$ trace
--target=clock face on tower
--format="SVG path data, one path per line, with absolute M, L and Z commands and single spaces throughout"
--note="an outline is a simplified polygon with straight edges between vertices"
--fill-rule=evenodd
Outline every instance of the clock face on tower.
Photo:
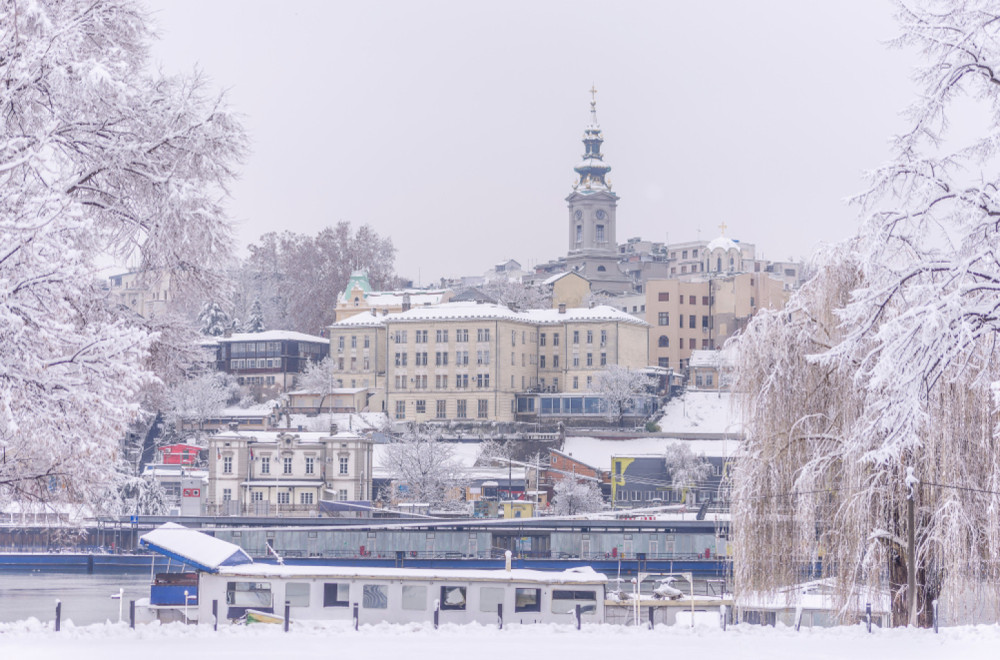
M 606 213 L 603 209 L 599 209 L 596 214 L 597 219 L 600 220 L 605 220 L 606 218 Z
M 582 210 L 576 210 L 575 215 L 576 220 L 581 220 L 583 216 L 583 214 Z

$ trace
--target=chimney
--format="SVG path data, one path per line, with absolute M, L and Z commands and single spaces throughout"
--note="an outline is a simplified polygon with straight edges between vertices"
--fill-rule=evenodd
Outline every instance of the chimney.
M 565 314 L 566 312 L 566 303 L 559 303 L 558 308 L 558 313 L 561 314 Z
M 338 432 L 338 426 L 335 422 L 331 422 L 329 430 L 330 435 L 333 436 L 337 434 Z
M 405 312 L 411 309 L 411 299 L 409 293 L 404 293 L 402 297 L 402 311 Z

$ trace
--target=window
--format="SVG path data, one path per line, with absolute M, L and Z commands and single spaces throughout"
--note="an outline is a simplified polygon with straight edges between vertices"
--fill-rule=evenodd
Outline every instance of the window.
M 679 325 L 680 328 L 684 328 L 684 318 L 685 318 L 683 314 L 679 314 L 681 315 L 678 315 Z
M 339 457 L 339 475 L 347 475 L 348 473 L 349 461 L 349 457 Z
M 601 353 L 600 354 L 600 366 L 606 366 L 607 364 L 607 353 L 603 352 Z
M 689 304 L 694 305 L 696 304 L 696 296 L 692 295 L 690 295 L 689 298 Z
M 436 342 L 441 343 L 448 343 L 448 329 L 437 329 L 436 332 Z
M 398 330 L 394 332 L 395 343 L 407 343 L 407 330 Z
M 587 353 L 586 356 L 586 366 L 588 367 L 592 367 L 593 365 L 593 354 L 591 353 Z
M 446 417 L 446 400 L 436 400 L 436 418 L 442 419 Z
M 305 472 L 308 476 L 314 474 L 315 459 L 312 457 L 305 457 Z
M 261 462 L 260 473 L 264 475 L 270 474 L 270 457 L 265 456 L 260 458 Z
M 553 346 L 558 346 L 559 344 L 559 333 L 553 333 Z
M 573 339 L 572 343 L 575 344 L 579 344 L 580 342 L 580 335 L 579 331 L 574 330 L 573 333 Z
M 292 473 L 292 457 L 283 457 L 283 474 L 287 475 Z
M 659 358 L 658 359 L 658 366 L 665 368 L 669 368 L 669 358 L 665 357 L 661 357 Z
M 231 456 L 224 456 L 223 459 L 223 474 L 231 474 L 233 470 L 233 460 Z
M 324 595 L 323 607 L 349 607 L 349 583 L 324 583 L 323 587 Z
M 286 505 L 290 504 L 290 493 L 286 491 L 282 492 L 277 492 L 277 503 L 280 505 Z
M 251 493 L 251 502 L 263 502 L 263 491 L 255 491 Z
M 709 327 L 709 316 L 702 315 L 702 328 L 704 329 L 708 329 Z
M 702 302 L 701 304 L 705 306 L 709 305 L 709 300 L 708 296 L 702 296 Z
M 348 499 L 348 491 L 345 489 L 340 489 L 338 492 L 338 500 L 341 501 L 347 501 Z
M 664 302 L 669 301 L 669 292 L 659 292 L 658 295 L 658 301 L 660 302 Z
M 428 343 L 428 330 L 417 330 L 415 333 L 415 343 Z
M 357 337 L 355 336 L 351 336 L 351 347 L 352 349 L 357 347 Z
M 601 346 L 603 346 L 607 344 L 607 331 L 605 330 L 601 330 L 600 338 L 600 342 Z
M 478 406 L 477 417 L 480 419 L 484 419 L 488 418 L 488 399 L 478 399 Z
M 689 318 L 689 327 L 693 329 L 694 328 L 696 327 L 696 316 L 694 315 L 690 315 Z
M 534 588 L 515 588 L 515 612 L 540 612 L 540 589 Z
M 551 609 L 552 613 L 561 614 L 565 614 L 574 613 L 577 604 L 581 604 L 581 612 L 592 614 L 596 612 L 596 592 L 585 590 L 553 590 L 552 594 Z
M 395 419 L 405 419 L 405 401 L 401 400 L 397 400 L 395 403 Z
M 455 364 L 459 366 L 464 366 L 469 364 L 469 351 L 456 351 Z
M 469 334 L 468 329 L 456 329 L 456 342 L 465 343 L 469 341 Z
M 427 352 L 416 352 L 415 355 L 415 366 L 425 366 L 429 363 L 427 362 L 428 356 Z
M 559 356 L 555 354 L 552 358 L 552 367 L 554 368 L 558 368 L 559 366 Z
M 400 366 L 405 367 L 408 363 L 408 354 L 404 352 L 396 352 L 395 355 L 395 366 L 400 367 Z
M 480 587 L 480 612 L 497 612 L 498 606 L 504 602 L 504 589 L 496 587 Z
M 272 608 L 272 602 L 271 588 L 269 582 L 227 582 L 226 603 L 231 606 L 257 608 Z
M 469 378 L 468 374 L 456 374 L 456 389 L 467 389 L 469 385 Z
M 300 505 L 312 505 L 314 502 L 313 492 L 304 492 L 300 494 Z
M 338 349 L 339 351 L 343 351 L 345 347 L 345 339 L 343 336 L 339 336 L 341 337 L 338 337 Z
M 477 352 L 477 365 L 488 365 L 490 362 L 490 350 L 481 350 Z
M 365 348 L 369 348 L 370 346 L 370 337 L 366 335 L 363 339 L 363 347 Z
M 223 489 L 222 501 L 227 502 L 232 501 L 232 489 L 228 488 Z
M 658 325 L 663 326 L 669 326 L 669 312 L 658 312 Z
M 426 400 L 418 399 L 416 402 L 416 414 L 422 414 L 426 413 Z
M 582 243 L 582 225 L 576 225 L 575 238 L 575 242 L 578 244 Z
M 587 329 L 586 334 L 586 343 L 588 344 L 592 344 L 593 342 L 593 331 Z
M 605 243 L 605 226 L 599 223 L 596 227 L 596 241 L 599 243 Z
M 661 335 L 658 340 L 658 346 L 662 348 L 665 347 L 669 347 L 669 338 L 665 335 Z
M 539 367 L 542 369 L 546 368 L 546 356 L 542 355 L 543 356 L 539 356 Z
M 481 389 L 490 387 L 490 377 L 488 373 L 486 374 L 477 374 L 476 380 L 477 384 L 477 388 Z
M 466 415 L 467 409 L 467 404 L 466 400 L 457 400 L 457 418 L 464 419 L 468 416 Z
M 388 606 L 387 587 L 385 585 L 365 584 L 362 589 L 363 593 L 362 606 L 367 609 L 386 609 Z
M 466 610 L 466 587 L 462 586 L 442 586 L 440 589 L 440 604 L 441 610 Z
M 579 388 L 579 378 L 575 375 L 573 378 L 573 389 L 575 390 Z
M 285 585 L 285 599 L 291 606 L 298 607 L 309 607 L 310 584 L 306 582 L 290 582 Z
M 477 341 L 482 342 L 490 342 L 490 328 L 481 328 L 477 330 Z
M 446 366 L 448 363 L 448 352 L 436 352 L 436 366 Z
M 404 585 L 402 588 L 402 600 L 401 607 L 405 610 L 416 610 L 421 611 L 427 609 L 427 586 L 418 586 Z
M 539 345 L 541 346 L 545 346 L 546 344 L 546 333 L 540 333 L 539 340 Z
M 572 359 L 572 363 L 573 367 L 578 367 L 580 366 L 579 361 L 579 356 L 578 354 L 574 354 Z

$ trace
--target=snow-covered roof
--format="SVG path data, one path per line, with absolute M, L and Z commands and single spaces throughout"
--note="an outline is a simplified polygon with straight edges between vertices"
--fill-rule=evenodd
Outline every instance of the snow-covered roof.
M 331 326 L 335 328 L 342 327 L 375 327 L 384 325 L 384 316 L 377 316 L 368 311 L 364 311 L 353 315 L 347 318 L 337 322 Z
M 561 272 L 553 275 L 543 281 L 543 285 L 551 285 L 562 278 L 572 274 L 582 279 L 587 280 L 587 278 L 580 274 L 574 272 L 568 271 L 566 272 Z
M 448 290 L 441 289 L 439 290 L 412 290 L 377 292 L 371 292 L 366 298 L 367 304 L 372 307 L 400 307 L 404 301 L 404 296 L 409 296 L 409 303 L 414 306 L 432 305 L 440 303 Z
M 729 238 L 724 236 L 719 236 L 708 243 L 706 249 L 712 251 L 719 249 L 726 251 L 733 249 L 739 251 L 739 247 L 736 242 Z
M 410 568 L 330 566 L 305 566 L 262 564 L 221 567 L 218 574 L 227 576 L 284 577 L 332 577 L 357 578 L 426 580 L 439 579 L 470 580 L 494 580 L 506 582 L 549 583 L 556 584 L 604 584 L 609 578 L 589 567 L 581 567 L 560 572 L 525 569 L 458 569 Z
M 693 350 L 689 359 L 689 367 L 694 368 L 714 368 L 727 367 L 731 366 L 731 356 L 723 350 L 720 349 L 716 350 Z
M 688 391 L 682 396 L 671 399 L 664 407 L 663 415 L 657 422 L 664 434 L 688 434 L 692 433 L 726 435 L 735 437 L 743 435 L 743 425 L 733 405 L 732 393 L 721 391 Z
M 325 393 L 334 395 L 339 394 L 355 394 L 366 391 L 370 388 L 363 387 L 352 387 L 350 388 L 343 387 L 339 388 L 334 388 Z M 321 396 L 320 392 L 305 390 L 296 390 L 287 393 L 291 395 L 310 395 Z
M 236 545 L 174 523 L 167 523 L 141 536 L 139 540 L 140 545 L 203 571 L 218 572 L 221 567 L 242 564 L 251 564 L 253 560 L 243 549 Z
M 379 325 L 387 323 L 417 322 L 457 320 L 506 320 L 541 325 L 574 322 L 593 322 L 610 321 L 627 323 L 632 325 L 649 326 L 646 322 L 611 306 L 597 306 L 589 308 L 569 308 L 562 312 L 557 309 L 535 309 L 520 311 L 513 311 L 507 306 L 490 303 L 481 303 L 469 301 L 443 303 L 424 307 L 414 307 L 405 312 L 400 312 L 377 317 L 359 314 L 367 317 L 356 321 L 354 316 L 332 325 L 333 328 L 361 325 Z
M 281 330 L 268 330 L 257 333 L 234 333 L 228 337 L 217 337 L 213 340 L 220 343 L 225 342 L 277 341 L 286 340 L 328 344 L 330 339 L 293 331 Z
M 590 437 L 567 437 L 564 442 L 562 452 L 573 459 L 603 470 L 610 470 L 612 456 L 652 456 L 664 454 L 667 447 L 678 445 L 684 445 L 690 448 L 693 453 L 711 457 L 727 458 L 735 454 L 741 444 L 735 440 L 686 440 L 673 438 L 649 437 L 626 439 L 606 439 Z

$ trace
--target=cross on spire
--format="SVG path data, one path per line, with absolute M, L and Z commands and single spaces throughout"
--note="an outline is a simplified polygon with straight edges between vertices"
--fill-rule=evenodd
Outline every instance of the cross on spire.
M 727 226 L 725 222 L 724 222 L 719 225 L 719 227 L 722 235 L 724 236 L 726 230 L 728 226 Z

